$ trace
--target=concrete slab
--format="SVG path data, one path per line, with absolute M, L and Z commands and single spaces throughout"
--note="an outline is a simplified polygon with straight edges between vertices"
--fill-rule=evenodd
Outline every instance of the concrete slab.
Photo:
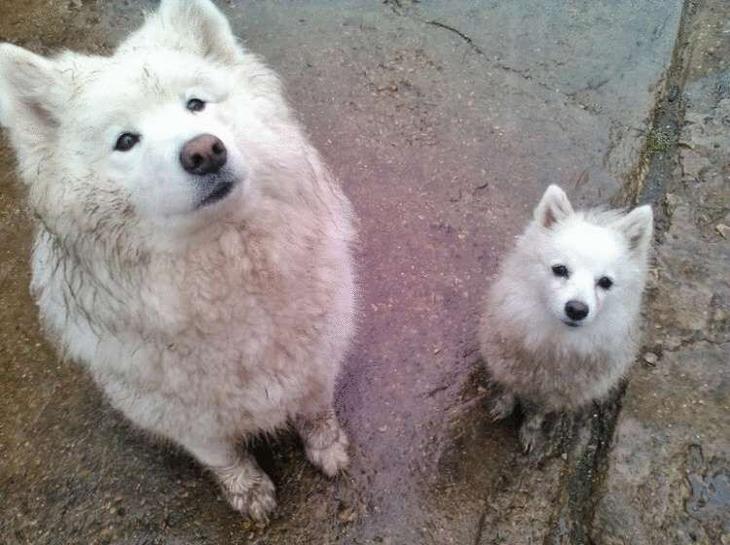
M 730 147 L 730 41 L 725 37 L 730 31 L 730 5 L 723 1 L 710 0 L 694 19 L 691 31 L 693 44 L 683 99 L 686 111 L 679 139 L 679 161 L 664 198 L 668 227 L 657 253 L 653 296 L 648 311 L 652 325 L 649 329 L 641 365 L 636 368 L 626 394 L 617 427 L 615 445 L 609 457 L 605 483 L 596 496 L 593 542 L 597 545 L 722 544 L 730 543 L 730 284 L 727 273 L 730 256 L 730 165 L 727 154 Z
M 563 503 L 561 490 L 574 450 L 540 469 L 527 467 L 516 446 L 514 426 L 488 424 L 479 405 L 483 393 L 473 377 L 479 365 L 474 333 L 482 291 L 500 258 L 548 183 L 562 183 L 578 202 L 597 204 L 613 196 L 636 168 L 658 88 L 671 59 L 682 5 L 658 1 L 534 2 L 344 2 L 231 2 L 222 5 L 248 47 L 266 58 L 282 75 L 293 103 L 316 143 L 344 184 L 361 218 L 362 249 L 359 259 L 364 297 L 360 333 L 341 379 L 338 409 L 354 444 L 351 475 L 331 484 L 306 465 L 298 446 L 287 437 L 260 452 L 279 490 L 280 516 L 268 529 L 257 529 L 230 512 L 218 496 L 216 488 L 187 456 L 152 443 L 113 413 L 80 370 L 58 361 L 42 342 L 27 291 L 29 231 L 17 189 L 4 189 L 0 203 L 1 312 L 0 445 L 0 537 L 11 543 L 514 543 L 543 542 Z M 141 20 L 141 10 L 153 3 L 33 2 L 11 2 L 0 24 L 0 38 L 36 47 L 42 44 L 104 50 Z M 2 147 L 2 187 L 11 188 L 10 153 Z

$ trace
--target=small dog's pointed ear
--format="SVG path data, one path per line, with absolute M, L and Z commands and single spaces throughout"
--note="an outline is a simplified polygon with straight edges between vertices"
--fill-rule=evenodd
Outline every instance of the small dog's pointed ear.
M 57 115 L 62 101 L 61 97 L 66 87 L 66 83 L 60 71 L 54 62 L 27 50 L 4 42 L 0 47 L 0 125 L 37 138 L 46 135 L 58 125 Z
M 537 223 L 544 228 L 550 228 L 556 223 L 561 221 L 573 213 L 573 209 L 565 192 L 558 185 L 550 185 L 545 192 L 534 212 L 534 218 Z
M 175 41 L 181 48 L 196 54 L 229 63 L 236 61 L 240 54 L 240 49 L 226 17 L 210 0 L 162 0 L 158 12 L 159 18 L 165 30 L 165 34 Z M 167 33 L 171 30 L 175 33 L 174 37 Z
M 629 248 L 632 252 L 646 252 L 651 244 L 653 233 L 653 213 L 650 205 L 643 205 L 631 211 L 618 221 L 617 228 L 625 235 Z

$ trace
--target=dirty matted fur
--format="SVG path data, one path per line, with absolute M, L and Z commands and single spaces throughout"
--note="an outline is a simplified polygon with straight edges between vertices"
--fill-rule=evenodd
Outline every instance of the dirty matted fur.
M 207 0 L 163 0 L 159 9 L 108 58 L 66 52 L 48 59 L 8 44 L 0 44 L 0 121 L 8 131 L 36 220 L 32 289 L 44 326 L 61 351 L 87 367 L 112 404 L 138 426 L 180 444 L 216 475 L 232 507 L 261 520 L 275 507 L 274 487 L 252 456 L 237 449 L 239 439 L 294 423 L 302 437 L 309 459 L 329 476 L 348 465 L 347 440 L 333 413 L 334 382 L 353 332 L 354 282 L 351 249 L 354 233 L 351 206 L 292 116 L 274 73 L 237 43 L 224 16 Z M 225 144 L 228 160 L 215 183 L 233 187 L 223 199 L 211 200 L 206 180 L 181 168 L 180 147 L 199 134 L 212 134 Z M 119 138 L 128 133 L 138 139 L 131 149 L 121 149 Z

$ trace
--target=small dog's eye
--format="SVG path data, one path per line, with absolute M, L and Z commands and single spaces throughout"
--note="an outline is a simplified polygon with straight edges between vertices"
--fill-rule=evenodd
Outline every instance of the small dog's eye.
M 556 265 L 552 266 L 552 271 L 554 275 L 559 277 L 568 278 L 569 276 L 569 272 L 567 268 L 563 265 Z
M 135 134 L 129 133 L 125 133 L 119 136 L 115 144 L 114 150 L 124 152 L 131 150 L 140 140 L 140 136 Z
M 186 107 L 189 111 L 193 112 L 197 112 L 201 111 L 205 109 L 206 103 L 198 98 L 193 98 L 187 101 Z
M 606 290 L 610 289 L 613 284 L 613 282 L 609 277 L 603 276 L 605 277 L 602 277 L 598 280 L 597 285 L 603 289 Z

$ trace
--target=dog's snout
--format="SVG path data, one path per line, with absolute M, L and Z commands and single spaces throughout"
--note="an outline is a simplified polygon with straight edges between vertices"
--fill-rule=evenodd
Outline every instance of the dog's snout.
M 180 161 L 185 171 L 197 175 L 204 175 L 216 173 L 226 164 L 227 158 L 227 151 L 225 146 L 219 138 L 210 134 L 202 134 L 192 139 L 185 143 L 180 154 Z
M 585 318 L 589 313 L 589 307 L 584 303 L 580 301 L 575 300 L 571 300 L 566 303 L 565 308 L 565 313 L 570 319 L 575 321 L 579 321 Z

